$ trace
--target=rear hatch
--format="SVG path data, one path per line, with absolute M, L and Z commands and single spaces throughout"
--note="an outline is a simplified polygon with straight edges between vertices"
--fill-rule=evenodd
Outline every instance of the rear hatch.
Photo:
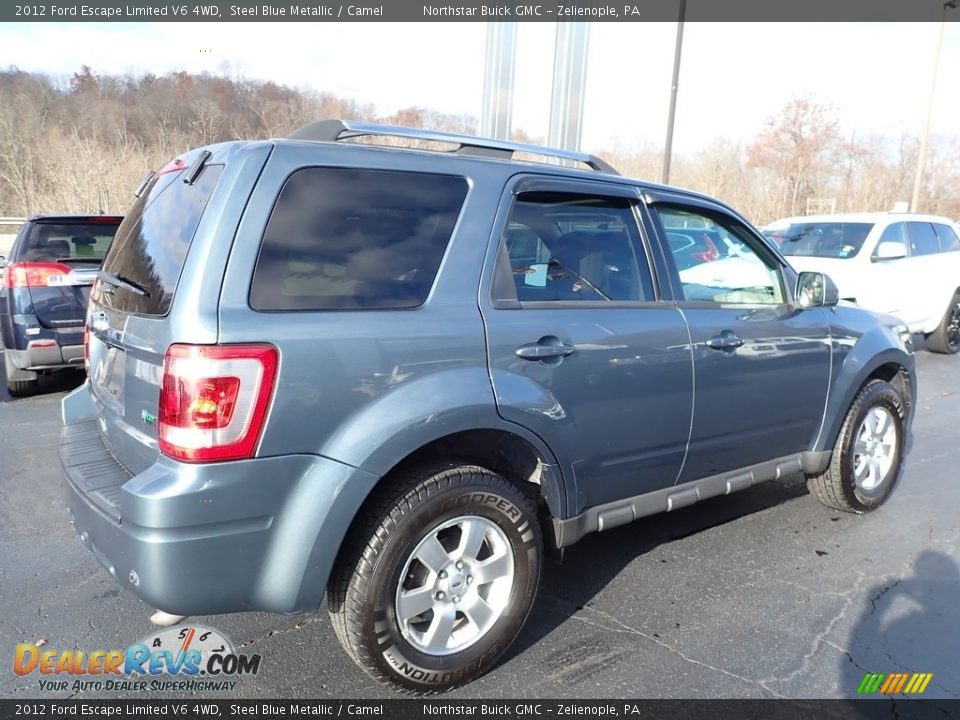
M 114 216 L 40 217 L 31 221 L 18 246 L 11 277 L 13 281 L 22 280 L 29 293 L 34 311 L 40 326 L 56 331 L 61 346 L 82 344 L 82 331 L 90 290 L 102 262 L 122 221 L 122 217 Z
M 174 336 L 192 321 L 199 325 L 197 308 L 178 313 L 175 324 L 170 311 L 190 248 L 225 166 L 211 162 L 209 151 L 198 150 L 171 162 L 146 180 L 120 227 L 92 290 L 88 318 L 88 376 L 91 395 L 97 408 L 100 434 L 113 456 L 131 473 L 140 473 L 155 461 L 158 453 L 156 421 L 163 370 L 164 355 Z

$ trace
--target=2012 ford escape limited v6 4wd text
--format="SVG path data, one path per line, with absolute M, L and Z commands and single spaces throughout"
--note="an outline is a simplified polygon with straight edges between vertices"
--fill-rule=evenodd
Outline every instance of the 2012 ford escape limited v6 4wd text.
M 824 274 L 794 272 L 778 251 L 733 210 L 705 196 L 629 180 L 593 156 L 424 131 L 321 121 L 276 141 L 226 143 L 191 152 L 166 166 L 142 187 L 109 252 L 89 303 L 88 382 L 64 400 L 61 454 L 76 531 L 120 583 L 159 609 L 182 616 L 258 609 L 285 613 L 317 611 L 325 595 L 335 631 L 350 656 L 371 675 L 425 693 L 467 682 L 490 668 L 519 633 L 535 599 L 545 549 L 567 547 L 585 535 L 793 473 L 805 472 L 814 495 L 831 507 L 862 514 L 883 504 L 899 477 L 917 387 L 912 346 L 900 321 L 837 302 L 836 288 Z M 364 134 L 446 142 L 451 152 L 380 147 L 348 140 Z M 707 234 L 717 252 L 675 261 L 668 235 Z M 516 150 L 581 162 L 585 169 L 515 160 Z

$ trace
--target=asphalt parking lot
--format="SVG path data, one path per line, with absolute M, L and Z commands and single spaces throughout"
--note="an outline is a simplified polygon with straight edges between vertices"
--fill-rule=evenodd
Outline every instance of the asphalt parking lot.
M 448 696 L 465 698 L 766 697 L 851 697 L 866 672 L 933 672 L 926 696 L 960 698 L 960 668 L 956 630 L 960 625 L 960 557 L 958 553 L 960 492 L 960 358 L 934 355 L 918 352 L 920 389 L 913 444 L 900 487 L 887 505 L 865 518 L 829 511 L 807 494 L 801 478 L 789 478 L 587 538 L 569 550 L 562 565 L 548 565 L 543 586 L 527 627 L 504 661 L 484 678 Z M 120 649 L 152 632 L 150 608 L 122 589 L 75 538 L 63 501 L 56 452 L 60 397 L 82 381 L 81 375 L 64 375 L 47 382 L 40 397 L 14 400 L 0 389 L 0 666 L 0 695 L 7 698 L 66 697 L 72 693 L 41 693 L 36 676 L 18 677 L 10 670 L 14 644 L 44 640 L 49 649 Z M 368 679 L 342 653 L 324 611 L 308 616 L 280 616 L 261 613 L 197 618 L 196 622 L 220 629 L 247 653 L 262 654 L 260 674 L 243 679 L 233 697 L 391 698 L 393 691 Z

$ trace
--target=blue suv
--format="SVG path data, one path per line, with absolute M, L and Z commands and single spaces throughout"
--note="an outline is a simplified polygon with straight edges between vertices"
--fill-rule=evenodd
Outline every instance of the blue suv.
M 622 177 L 594 156 L 477 138 L 390 127 L 321 120 L 279 140 L 229 143 L 194 150 L 169 163 L 147 182 L 121 225 L 90 296 L 87 383 L 64 399 L 60 451 L 75 530 L 119 583 L 160 610 L 180 616 L 238 611 L 315 612 L 326 599 L 333 627 L 349 656 L 374 677 L 419 692 L 439 692 L 488 671 L 516 637 L 534 604 L 545 551 L 567 547 L 584 536 L 800 471 L 819 500 L 836 509 L 864 514 L 885 502 L 900 476 L 917 389 L 911 336 L 898 320 L 838 302 L 836 287 L 823 273 L 796 273 L 775 247 L 732 209 L 710 197 Z M 674 257 L 672 238 L 709 236 L 712 253 Z M 446 152 L 351 142 L 361 136 L 446 144 Z
M 3 285 L 0 289 L 0 323 L 7 388 L 12 396 L 32 395 L 37 389 L 39 375 L 69 368 L 83 368 L 83 346 L 85 314 L 90 288 L 123 217 L 100 215 L 49 215 L 30 217 L 17 235 L 8 258 L 4 259 Z

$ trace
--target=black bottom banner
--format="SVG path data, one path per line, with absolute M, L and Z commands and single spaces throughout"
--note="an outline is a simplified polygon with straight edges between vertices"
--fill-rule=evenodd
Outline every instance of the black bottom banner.
M 167 718 L 235 720 L 241 718 L 383 718 L 402 720 L 457 717 L 498 718 L 517 720 L 540 718 L 621 718 L 640 720 L 771 720 L 800 718 L 809 720 L 896 718 L 960 718 L 960 700 L 907 700 L 888 698 L 875 700 L 636 700 L 479 700 L 395 699 L 376 701 L 328 700 L 172 700 L 150 699 L 113 700 L 0 700 L 0 720 L 32 718 Z

